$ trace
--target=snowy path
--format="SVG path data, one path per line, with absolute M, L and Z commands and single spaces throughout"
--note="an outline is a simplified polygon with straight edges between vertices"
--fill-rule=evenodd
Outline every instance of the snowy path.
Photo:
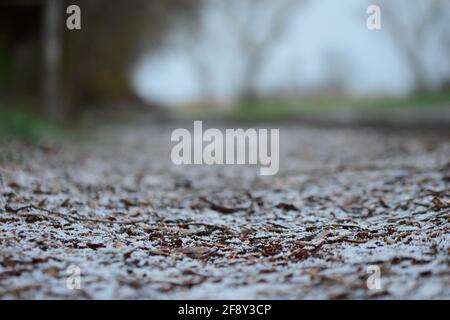
M 5 160 L 0 165 L 0 298 L 183 298 L 257 298 L 292 299 L 315 298 L 450 298 L 450 134 L 446 133 L 431 134 L 360 129 L 320 129 L 286 126 L 281 128 L 280 173 L 275 177 L 259 177 L 257 168 L 239 167 L 173 166 L 170 161 L 170 129 L 161 127 L 128 129 L 120 132 L 105 132 L 88 143 L 63 145 L 58 148 L 40 148 L 10 144 L 0 146 L 0 152 L 11 154 L 14 161 Z M 67 288 L 68 269 L 71 265 L 81 268 L 81 291 Z M 374 265 L 380 268 L 381 290 L 368 290 L 366 282 Z

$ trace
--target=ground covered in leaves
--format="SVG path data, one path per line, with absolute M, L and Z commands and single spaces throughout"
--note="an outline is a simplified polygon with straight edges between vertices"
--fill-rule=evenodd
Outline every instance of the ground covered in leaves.
M 292 125 L 281 125 L 280 173 L 274 177 L 260 177 L 258 168 L 229 166 L 173 166 L 170 160 L 170 126 L 153 124 L 120 130 L 103 129 L 86 141 L 35 146 L 14 142 L 3 142 L 0 147 L 2 158 L 0 166 L 0 299 L 33 298 L 207 299 L 216 298 L 232 299 L 429 298 L 450 298 L 450 137 L 448 132 L 389 131 L 379 129 L 347 128 L 311 128 Z M 367 288 L 370 266 L 380 267 L 381 289 L 372 291 Z M 81 273 L 81 289 L 73 290 L 67 284 L 77 267 Z M 193 123 L 172 125 L 191 128 Z

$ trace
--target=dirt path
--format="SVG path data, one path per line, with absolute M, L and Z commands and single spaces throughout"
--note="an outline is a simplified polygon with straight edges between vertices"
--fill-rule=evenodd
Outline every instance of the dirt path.
M 90 142 L 40 148 L 9 143 L 0 146 L 0 152 L 10 155 L 0 166 L 0 298 L 258 298 L 291 299 L 314 298 L 450 298 L 450 138 L 448 133 L 383 132 L 363 129 L 327 129 L 299 128 L 291 125 L 281 128 L 280 173 L 275 177 L 259 177 L 257 168 L 235 167 L 173 166 L 170 161 L 170 129 L 161 126 L 128 129 L 120 132 L 104 131 Z M 366 281 L 379 268 L 381 276 L 381 290 L 368 290 Z M 67 278 L 74 280 L 78 269 L 81 273 L 81 290 L 71 290 L 67 285 Z

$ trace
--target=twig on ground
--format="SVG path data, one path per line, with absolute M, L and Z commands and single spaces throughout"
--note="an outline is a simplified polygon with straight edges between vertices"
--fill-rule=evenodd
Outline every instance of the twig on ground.
M 80 217 L 51 210 L 33 205 L 28 205 L 20 207 L 15 209 L 10 206 L 6 203 L 5 208 L 6 211 L 14 213 L 18 213 L 23 210 L 33 210 L 42 211 L 52 215 L 55 215 L 63 218 L 81 222 L 90 222 L 110 224 L 114 224 L 129 225 L 148 222 L 146 220 L 130 221 L 117 221 L 105 219 L 95 218 Z M 54 218 L 47 215 L 37 214 L 32 215 L 48 218 Z

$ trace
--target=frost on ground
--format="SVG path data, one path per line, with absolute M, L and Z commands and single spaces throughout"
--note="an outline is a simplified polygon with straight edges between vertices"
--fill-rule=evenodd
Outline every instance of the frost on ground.
M 149 299 L 231 299 L 428 298 L 450 298 L 450 187 L 450 141 L 448 132 L 428 133 L 366 129 L 318 129 L 285 125 L 280 128 L 281 139 L 280 173 L 274 177 L 260 177 L 258 168 L 229 166 L 195 166 L 175 167 L 170 160 L 170 129 L 154 125 L 149 128 L 135 128 L 119 131 L 102 131 L 86 143 L 81 142 L 37 147 L 10 142 L 1 144 L 0 245 L 0 299 L 28 298 Z M 379 266 L 381 275 L 381 290 L 368 290 L 368 266 Z M 72 283 L 70 266 L 78 266 L 81 272 L 81 290 L 73 290 L 66 285 Z

